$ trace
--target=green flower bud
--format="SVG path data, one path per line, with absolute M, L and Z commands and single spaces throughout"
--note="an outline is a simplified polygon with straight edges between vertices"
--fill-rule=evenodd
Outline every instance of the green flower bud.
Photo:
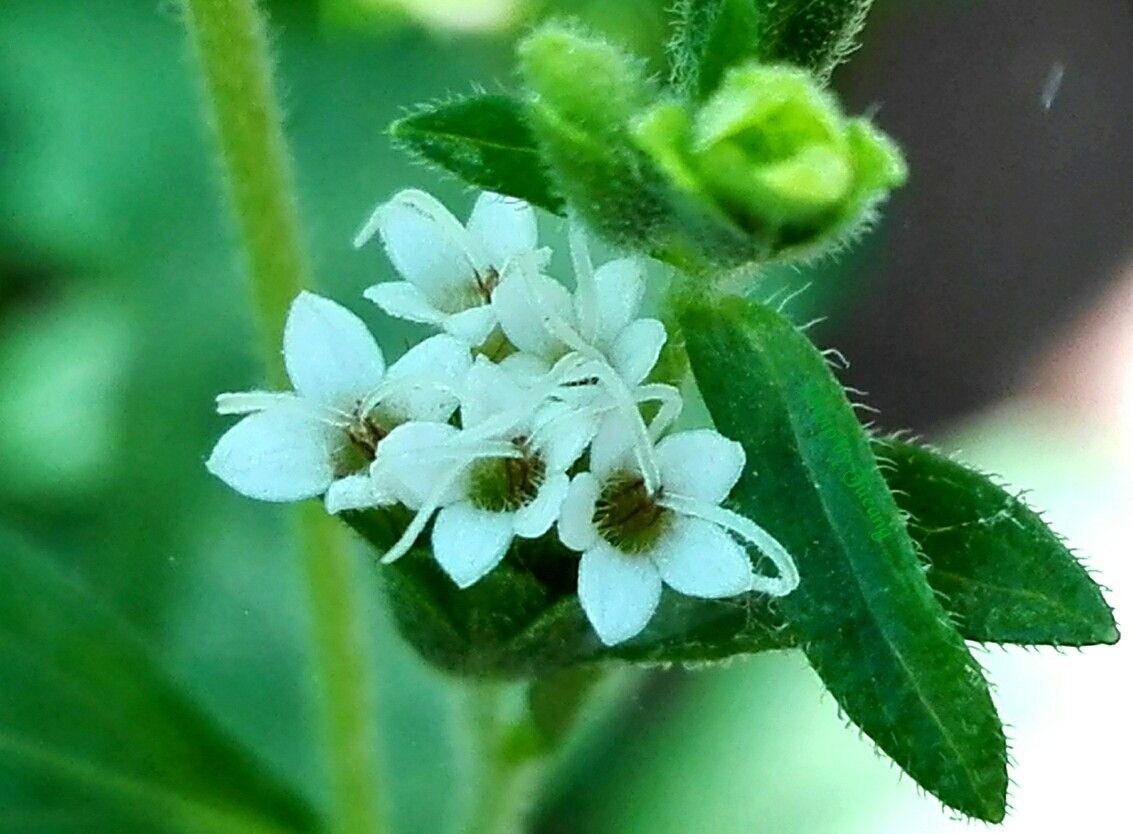
M 668 181 L 672 191 L 706 218 L 722 220 L 748 239 L 746 257 L 732 247 L 712 249 L 693 228 L 691 237 L 713 262 L 813 254 L 844 239 L 870 217 L 876 204 L 905 180 L 907 173 L 903 157 L 893 142 L 864 119 L 845 119 L 833 97 L 821 89 L 807 73 L 792 68 L 748 65 L 730 71 L 718 89 L 694 115 L 675 103 L 657 104 L 634 123 L 634 139 Z

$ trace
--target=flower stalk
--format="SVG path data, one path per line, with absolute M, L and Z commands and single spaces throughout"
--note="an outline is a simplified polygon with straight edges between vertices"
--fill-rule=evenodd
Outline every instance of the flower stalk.
M 248 262 L 256 318 L 262 338 L 262 354 L 270 381 L 280 385 L 286 377 L 278 349 L 289 305 L 302 288 L 309 284 L 309 269 L 302 246 L 290 156 L 282 128 L 281 112 L 272 89 L 271 65 L 264 19 L 254 0 L 183 0 L 186 27 L 196 53 L 204 83 L 207 113 L 214 126 L 228 196 Z M 374 702 L 362 632 L 360 605 L 351 577 L 352 566 L 342 533 L 320 510 L 305 506 L 298 511 L 303 566 L 309 591 L 319 680 L 322 686 L 333 795 L 332 829 L 341 834 L 377 834 L 384 830 L 374 752 Z

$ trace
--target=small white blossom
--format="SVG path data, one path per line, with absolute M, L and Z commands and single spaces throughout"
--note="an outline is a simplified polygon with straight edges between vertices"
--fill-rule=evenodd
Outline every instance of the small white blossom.
M 404 280 L 373 285 L 363 294 L 392 316 L 438 327 L 476 347 L 483 344 L 498 323 L 491 301 L 501 277 L 515 259 L 523 259 L 540 268 L 546 263 L 546 251 L 537 249 L 537 226 L 533 208 L 521 201 L 485 191 L 478 199 L 465 228 L 437 199 L 419 190 L 404 190 L 376 209 L 353 242 L 358 248 L 378 233 L 395 268 Z
M 284 361 L 294 392 L 257 391 L 220 395 L 217 400 L 218 413 L 246 415 L 220 438 L 207 462 L 208 470 L 243 495 L 266 501 L 296 501 L 324 494 L 328 512 L 392 503 L 396 498 L 367 471 L 385 434 L 406 420 L 446 420 L 459 404 L 453 388 L 471 364 L 469 349 L 461 341 L 442 334 L 416 345 L 387 370 L 381 350 L 361 320 L 351 312 L 329 300 L 305 291 L 296 298 L 289 312 L 284 335 Z
M 658 443 L 655 452 L 661 482 L 655 493 L 649 491 L 630 451 L 633 441 L 623 420 L 606 418 L 590 450 L 590 471 L 575 475 L 562 506 L 558 527 L 560 538 L 567 547 L 582 553 L 579 569 L 578 596 L 584 611 L 602 642 L 611 645 L 630 639 L 644 629 L 656 610 L 664 583 L 677 592 L 700 598 L 723 598 L 755 590 L 778 596 L 790 593 L 799 583 L 795 564 L 777 541 L 750 520 L 719 506 L 739 479 L 746 461 L 742 446 L 709 429 L 675 433 Z M 730 534 L 738 535 L 766 555 L 777 568 L 778 577 L 755 575 L 746 551 Z
M 579 459 L 597 429 L 597 414 L 549 401 L 533 409 L 531 396 L 504 369 L 480 358 L 468 374 L 461 404 L 462 429 L 436 424 L 406 424 L 389 435 L 379 466 L 402 499 L 417 515 L 402 539 L 383 559 L 391 562 L 406 553 L 436 511 L 432 537 L 432 553 L 445 572 L 462 588 L 471 586 L 501 562 L 515 537 L 532 539 L 544 535 L 554 524 L 569 484 L 568 469 Z

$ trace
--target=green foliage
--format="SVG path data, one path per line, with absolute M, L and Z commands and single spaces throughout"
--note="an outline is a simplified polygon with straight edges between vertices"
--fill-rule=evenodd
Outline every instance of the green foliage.
M 225 732 L 166 675 L 143 644 L 101 602 L 73 578 L 65 576 L 45 558 L 8 534 L 0 537 L 0 588 L 0 762 L 0 817 L 9 822 L 42 813 L 43 791 L 51 793 L 53 806 L 82 820 L 83 830 L 126 832 L 311 832 L 320 829 L 313 811 Z
M 1063 645 L 1078 646 L 1117 643 L 1118 633 L 1113 614 L 1096 583 L 1059 538 L 1023 500 L 994 483 L 992 479 L 928 449 L 897 440 L 876 441 L 873 449 L 882 463 L 886 479 L 902 510 L 909 515 L 909 530 L 928 562 L 928 579 L 954 617 L 963 635 L 970 640 L 1027 645 Z
M 441 166 L 476 187 L 513 196 L 557 214 L 564 213 L 564 202 L 546 174 L 528 119 L 525 106 L 515 98 L 500 94 L 481 94 L 442 104 L 423 107 L 418 112 L 394 122 L 390 129 L 393 139 L 412 154 Z
M 581 216 L 613 241 L 628 248 L 654 250 L 667 235 L 663 228 L 671 219 L 662 200 L 662 184 L 656 172 L 629 140 L 629 123 L 655 95 L 641 62 L 612 44 L 554 23 L 540 28 L 519 45 L 520 71 L 530 91 L 529 117 L 543 157 L 560 192 Z
M 769 64 L 785 63 L 805 69 L 823 83 L 852 50 L 873 0 L 681 0 L 674 9 L 675 31 L 669 48 L 673 85 L 695 96 L 703 96 L 714 90 L 728 67 L 754 60 Z
M 847 714 L 914 779 L 948 805 L 976 818 L 997 822 L 1005 816 L 1006 741 L 982 674 L 929 586 L 898 509 L 878 469 L 866 435 L 823 357 L 799 331 L 767 307 L 736 298 L 713 302 L 686 302 L 680 315 L 695 376 L 718 429 L 743 444 L 749 463 L 732 496 L 738 508 L 774 535 L 796 559 L 802 578 L 799 588 L 778 604 L 812 665 Z

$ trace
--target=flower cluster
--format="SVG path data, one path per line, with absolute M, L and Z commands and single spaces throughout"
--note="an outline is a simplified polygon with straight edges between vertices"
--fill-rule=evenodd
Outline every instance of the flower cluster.
M 403 191 L 377 208 L 354 242 L 359 248 L 378 235 L 402 280 L 377 284 L 364 293 L 388 314 L 439 329 L 387 368 L 380 348 L 361 320 L 333 301 L 305 292 L 292 305 L 284 335 L 284 362 L 295 391 L 222 394 L 217 410 L 242 417 L 219 441 L 207 463 L 209 470 L 242 494 L 264 501 L 293 501 L 322 495 L 328 513 L 401 505 L 414 513 L 400 539 L 382 557 L 389 563 L 409 553 L 431 525 L 431 552 L 444 570 L 462 589 L 476 583 L 504 559 L 516 538 L 537 539 L 556 531 L 563 545 L 580 554 L 577 596 L 601 641 L 615 645 L 641 632 L 654 613 L 664 585 L 686 595 L 716 599 L 754 591 L 787 595 L 799 582 L 793 560 L 775 540 L 750 520 L 722 506 L 746 461 L 741 446 L 712 430 L 670 431 L 683 405 L 677 388 L 647 381 L 667 337 L 661 321 L 639 316 L 645 290 L 644 264 L 631 257 L 593 266 L 581 229 L 571 227 L 574 292 L 548 275 L 549 251 L 538 247 L 535 213 L 526 203 L 485 192 L 465 225 L 423 191 Z M 773 563 L 776 576 L 757 575 L 743 543 L 753 546 Z

